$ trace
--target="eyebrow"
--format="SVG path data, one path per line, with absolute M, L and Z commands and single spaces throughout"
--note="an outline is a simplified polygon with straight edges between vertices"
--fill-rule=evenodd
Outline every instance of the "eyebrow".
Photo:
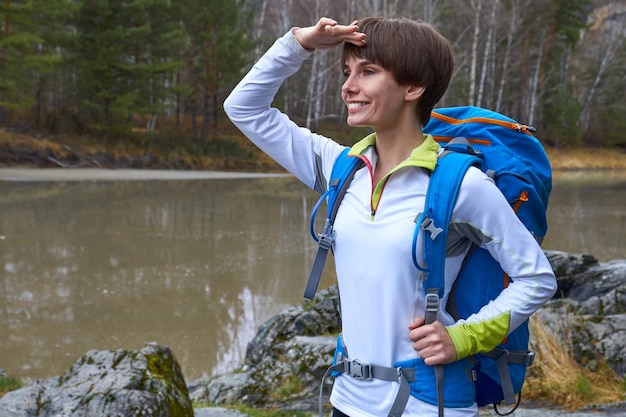
M 368 60 L 362 59 L 361 60 L 357 62 L 356 66 L 360 68 L 370 65 L 378 65 Z M 350 67 L 344 62 L 343 68 L 344 70 Z

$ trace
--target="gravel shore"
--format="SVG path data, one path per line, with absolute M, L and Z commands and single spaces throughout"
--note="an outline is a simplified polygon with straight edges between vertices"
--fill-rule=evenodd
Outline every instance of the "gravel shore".
M 532 405 L 520 406 L 510 417 L 600 417 L 626 417 L 626 401 L 618 403 L 592 406 L 576 411 L 568 411 L 559 409 L 551 408 L 533 407 Z M 491 409 L 485 408 L 480 410 L 480 416 L 488 417 L 489 416 L 499 416 Z

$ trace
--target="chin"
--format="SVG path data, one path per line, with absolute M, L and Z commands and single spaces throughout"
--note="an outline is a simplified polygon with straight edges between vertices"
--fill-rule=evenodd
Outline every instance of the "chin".
M 351 121 L 350 118 L 347 118 L 346 123 L 351 127 L 367 127 L 370 125 L 361 122 L 355 121 Z

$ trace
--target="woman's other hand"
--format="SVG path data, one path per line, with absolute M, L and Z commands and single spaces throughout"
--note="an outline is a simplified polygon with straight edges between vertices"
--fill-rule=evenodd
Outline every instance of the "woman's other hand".
M 340 25 L 334 20 L 329 18 L 323 17 L 313 26 L 295 29 L 294 36 L 303 47 L 308 50 L 323 49 L 328 49 L 338 45 L 343 42 L 348 42 L 358 46 L 365 46 L 365 34 L 358 31 L 357 20 L 349 25 Z
M 450 363 L 456 360 L 457 356 L 455 348 L 451 338 L 446 329 L 441 323 L 437 321 L 427 326 L 423 317 L 415 318 L 409 326 L 409 337 L 413 343 L 413 347 L 418 353 L 419 357 L 423 359 L 426 364 L 431 366 Z

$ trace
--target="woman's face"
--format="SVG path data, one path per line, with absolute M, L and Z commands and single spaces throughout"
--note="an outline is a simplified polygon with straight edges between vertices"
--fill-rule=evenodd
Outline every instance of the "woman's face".
M 380 66 L 361 58 L 349 57 L 344 64 L 344 73 L 346 80 L 342 87 L 342 98 L 347 107 L 348 113 L 347 122 L 351 127 L 368 126 L 377 131 L 388 129 L 398 125 L 398 118 L 407 113 L 400 110 L 407 104 L 406 97 L 408 86 L 402 86 L 397 83 L 391 73 Z

